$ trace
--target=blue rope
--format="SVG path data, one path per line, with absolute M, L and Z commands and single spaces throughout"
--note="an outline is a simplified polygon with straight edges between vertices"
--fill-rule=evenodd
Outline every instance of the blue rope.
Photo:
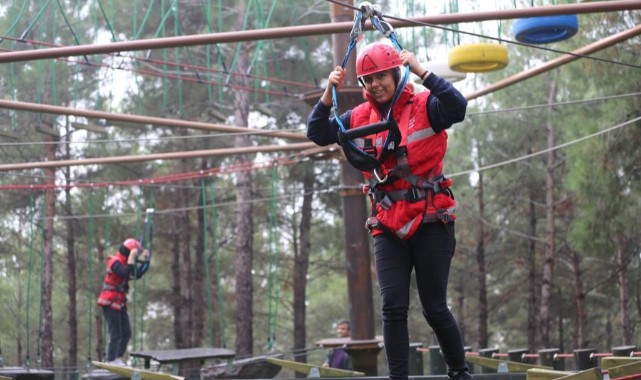
M 356 45 L 359 37 L 363 30 L 366 19 L 363 14 L 360 8 L 355 15 L 353 28 L 350 33 L 350 38 L 347 50 L 340 67 L 345 68 L 352 51 Z M 391 41 L 394 46 L 399 52 L 403 49 L 397 39 L 392 26 L 384 20 L 378 11 L 374 11 L 370 16 L 371 21 L 374 27 L 382 34 Z M 393 109 L 395 104 L 399 98 L 408 82 L 410 72 L 409 65 L 405 65 L 404 75 L 396 90 L 384 121 L 389 122 L 393 114 Z M 332 103 L 333 107 L 332 111 L 342 133 L 347 130 L 339 116 L 339 110 L 337 102 L 337 93 L 336 86 L 332 84 Z M 357 145 L 351 140 L 347 140 L 348 144 L 353 148 L 359 149 Z M 384 147 L 388 146 L 392 137 L 389 133 L 385 142 Z

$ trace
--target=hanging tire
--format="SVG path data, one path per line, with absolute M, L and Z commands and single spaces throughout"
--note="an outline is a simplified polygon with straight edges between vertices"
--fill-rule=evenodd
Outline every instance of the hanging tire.
M 506 46 L 498 44 L 480 43 L 476 44 L 461 45 L 451 49 L 448 55 L 448 65 L 451 70 L 461 72 L 472 72 L 474 73 L 496 71 L 502 69 L 508 64 L 508 54 Z
M 467 77 L 467 73 L 455 71 L 449 68 L 449 62 L 441 61 L 432 61 L 421 65 L 426 69 L 438 76 L 452 82 L 460 81 Z
M 514 22 L 512 30 L 513 38 L 519 42 L 531 44 L 542 44 L 555 42 L 571 38 L 578 30 L 578 21 L 576 15 L 557 15 L 553 16 L 549 16 L 519 19 Z

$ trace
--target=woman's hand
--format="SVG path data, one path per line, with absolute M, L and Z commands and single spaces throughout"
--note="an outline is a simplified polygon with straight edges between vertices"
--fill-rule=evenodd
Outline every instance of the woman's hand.
M 136 248 L 132 248 L 134 249 L 131 249 L 128 257 L 127 264 L 135 264 L 136 258 L 138 251 L 138 249 Z
M 409 65 L 410 71 L 416 75 L 420 77 L 425 74 L 425 69 L 422 67 L 413 53 L 407 50 L 403 49 L 400 53 L 400 57 L 403 65 Z M 422 77 L 421 80 L 425 80 Z
M 336 90 L 339 91 L 342 89 L 345 78 L 346 73 L 345 69 L 338 65 L 328 76 L 328 84 L 321 98 L 322 103 L 328 106 L 332 104 L 332 87 L 336 85 Z
M 150 255 L 149 256 L 149 251 L 146 249 L 145 248 L 141 254 L 140 253 L 139 261 L 149 261 Z

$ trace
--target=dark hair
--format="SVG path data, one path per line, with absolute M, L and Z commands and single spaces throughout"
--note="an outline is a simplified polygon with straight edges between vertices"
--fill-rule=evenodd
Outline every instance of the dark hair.
M 393 69 L 392 70 L 392 74 L 394 78 L 396 85 L 397 87 L 399 84 L 401 79 L 400 66 L 398 66 Z
M 337 321 L 337 326 L 341 325 L 346 324 L 351 331 L 351 324 L 349 320 L 345 319 L 342 319 Z

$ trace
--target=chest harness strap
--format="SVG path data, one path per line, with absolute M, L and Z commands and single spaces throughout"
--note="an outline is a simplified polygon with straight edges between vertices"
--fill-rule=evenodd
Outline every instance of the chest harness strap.
M 339 126 L 338 142 L 341 146 L 346 157 L 352 166 L 361 171 L 372 171 L 376 169 L 382 164 L 386 157 L 398 147 L 401 140 L 401 135 L 398 126 L 393 117 L 393 108 L 404 89 L 409 79 L 409 68 L 406 64 L 403 76 L 397 87 L 396 91 L 388 108 L 386 116 L 381 115 L 381 121 L 376 123 L 356 128 L 346 129 L 339 116 L 336 87 L 332 85 L 332 99 L 334 116 Z M 345 68 L 352 51 L 356 45 L 365 25 L 365 21 L 369 18 L 376 29 L 389 39 L 398 51 L 402 51 L 402 46 L 398 43 L 392 26 L 382 18 L 380 6 L 373 5 L 368 2 L 362 2 L 355 15 L 353 28 L 350 33 L 350 38 L 346 54 L 340 67 Z M 379 154 L 375 154 L 377 150 L 370 147 L 360 147 L 353 140 L 384 131 L 389 131 Z

